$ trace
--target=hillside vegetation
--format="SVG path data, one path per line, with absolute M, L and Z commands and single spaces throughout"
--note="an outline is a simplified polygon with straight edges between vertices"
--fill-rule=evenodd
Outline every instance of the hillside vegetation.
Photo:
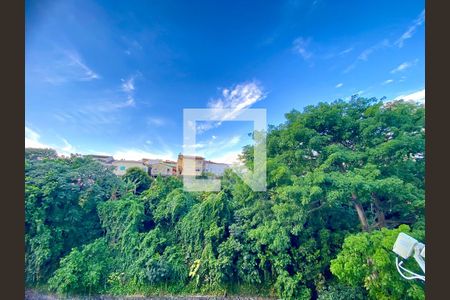
M 106 294 L 121 295 L 144 294 L 238 294 L 271 296 L 286 299 L 424 299 L 424 284 L 416 281 L 406 281 L 397 273 L 392 246 L 399 232 L 406 232 L 425 243 L 425 160 L 425 106 L 399 101 L 386 106 L 376 99 L 354 98 L 348 102 L 339 101 L 306 107 L 302 112 L 294 110 L 286 114 L 286 122 L 277 126 L 270 126 L 267 135 L 267 192 L 254 192 L 229 170 L 222 179 L 222 190 L 218 192 L 191 193 L 183 191 L 182 181 L 176 177 L 149 179 L 134 173 L 119 179 L 108 167 L 85 157 L 57 158 L 55 151 L 27 149 L 25 158 L 26 270 L 26 286 L 43 288 L 62 294 Z M 249 145 L 243 149 L 242 160 L 251 168 L 253 147 Z M 408 267 L 413 269 L 418 267 L 412 262 Z

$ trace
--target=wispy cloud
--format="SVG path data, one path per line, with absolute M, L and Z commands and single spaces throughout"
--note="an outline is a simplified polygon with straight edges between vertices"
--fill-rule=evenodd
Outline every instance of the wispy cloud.
M 85 64 L 82 59 L 80 55 L 76 52 L 73 51 L 69 51 L 65 53 L 67 53 L 67 57 L 69 58 L 70 63 L 69 65 L 77 67 L 81 69 L 82 71 L 83 76 L 78 79 L 85 81 L 89 81 L 94 79 L 98 79 L 101 77 L 100 76 Z
M 404 71 L 414 65 L 418 62 L 417 58 L 416 60 L 408 62 L 405 62 L 401 64 L 389 72 L 393 74 Z
M 343 70 L 344 75 L 354 69 L 359 62 L 368 60 L 370 55 L 379 50 L 396 46 L 400 48 L 403 47 L 405 41 L 413 36 L 418 27 L 424 23 L 425 19 L 425 11 L 423 10 L 418 17 L 414 20 L 412 25 L 393 43 L 386 39 L 370 47 L 365 49 L 359 54 L 357 58 L 353 63 Z
M 167 124 L 167 120 L 163 118 L 159 117 L 148 117 L 147 120 L 147 124 L 151 126 L 155 126 L 158 127 L 163 126 Z
M 335 88 L 339 88 L 343 86 L 345 84 L 341 83 L 337 83 L 339 84 L 336 84 Z
M 212 100 L 208 103 L 208 107 L 213 110 L 211 117 L 218 121 L 212 122 L 204 122 L 199 124 L 196 128 L 197 132 L 200 133 L 204 132 L 212 128 L 220 126 L 223 121 L 229 121 L 234 119 L 244 110 L 250 107 L 257 102 L 260 101 L 266 97 L 266 93 L 260 83 L 256 81 L 251 81 L 238 84 L 231 87 L 222 89 L 222 94 L 220 98 Z M 227 109 L 227 112 L 223 112 L 222 109 Z M 189 126 L 195 126 L 192 122 Z
M 339 52 L 338 55 L 341 56 L 349 53 L 353 51 L 355 49 L 352 47 L 348 47 L 350 48 L 347 48 Z
M 67 108 L 61 111 L 58 111 L 53 114 L 54 118 L 61 122 L 68 124 L 73 124 L 82 129 L 89 132 L 95 131 L 99 131 L 99 126 L 106 125 L 117 124 L 121 118 L 124 109 L 131 108 L 136 106 L 136 102 L 134 98 L 134 93 L 136 89 L 135 80 L 140 75 L 139 71 L 136 75 L 130 76 L 127 80 L 121 79 L 121 83 L 118 90 L 114 90 L 113 94 L 106 92 L 97 92 L 97 95 L 92 99 L 90 99 L 89 104 L 77 105 L 75 107 Z
M 389 79 L 385 80 L 383 83 L 382 81 L 382 85 L 386 85 L 394 82 L 394 80 L 392 79 Z
M 394 100 L 400 100 L 411 101 L 415 102 L 424 103 L 425 101 L 425 89 L 423 89 L 407 94 L 401 95 L 395 98 Z
M 41 135 L 36 131 L 25 125 L 25 148 L 41 148 L 46 149 L 50 148 L 57 151 L 58 155 L 64 155 L 68 156 L 72 153 L 76 153 L 76 148 L 71 144 L 64 138 L 60 138 L 63 144 L 61 145 L 47 144 L 41 141 Z
M 53 85 L 57 85 L 74 81 L 90 81 L 100 79 L 100 75 L 87 65 L 79 53 L 75 50 L 68 50 L 66 49 L 57 51 L 51 59 L 49 59 L 47 65 L 37 67 L 38 79 L 44 80 L 43 81 Z
M 136 40 L 135 39 L 131 39 L 125 36 L 122 36 L 121 38 L 126 47 L 125 51 L 124 49 L 125 54 L 130 55 L 134 52 L 142 51 L 143 49 L 142 45 Z
M 96 132 L 109 132 L 112 130 L 111 125 L 120 124 L 120 122 L 123 117 L 123 110 L 129 108 L 135 107 L 135 100 L 130 96 L 127 100 L 120 100 L 116 101 L 110 100 L 96 99 L 92 100 L 91 104 L 85 105 L 81 105 L 67 109 L 55 112 L 53 115 L 55 119 L 62 123 L 66 126 L 70 124 L 83 131 L 91 133 Z
M 114 101 L 106 101 L 97 103 L 96 106 L 91 106 L 86 110 L 89 111 L 93 111 L 110 112 L 125 108 L 132 107 L 136 106 L 135 105 L 135 101 L 131 96 L 126 100 L 116 102 Z
M 64 138 L 61 138 L 62 142 L 63 140 L 64 146 L 61 147 L 61 150 L 65 152 L 71 154 L 69 153 L 74 153 L 76 152 L 76 148 L 71 144 Z
M 389 40 L 387 39 L 385 39 L 380 42 L 366 49 L 361 52 L 357 59 L 360 60 L 366 61 L 372 53 L 378 50 L 385 48 L 389 46 Z
M 365 49 L 357 56 L 356 60 L 345 69 L 344 69 L 343 73 L 345 74 L 349 72 L 354 69 L 359 62 L 363 61 L 367 61 L 372 54 L 377 51 L 386 48 L 390 46 L 388 38 L 383 40 L 373 45 L 372 46 Z
M 296 53 L 300 54 L 304 60 L 309 60 L 313 55 L 313 54 L 308 48 L 310 44 L 311 40 L 311 38 L 304 39 L 306 38 L 302 37 L 297 37 L 293 42 L 293 51 Z
M 128 93 L 133 92 L 135 88 L 134 85 L 134 77 L 130 77 L 130 78 L 126 80 L 122 79 L 121 78 L 122 83 L 121 87 L 124 92 Z
M 233 112 L 229 115 L 224 116 L 224 119 L 233 119 L 240 111 L 249 107 L 255 103 L 261 100 L 266 96 L 261 85 L 255 81 L 238 84 L 231 88 L 226 88 L 222 90 L 222 97 L 218 99 L 209 102 L 208 107 L 216 109 L 233 109 Z
M 126 104 L 127 105 L 123 107 L 127 107 L 134 106 L 135 104 L 134 96 L 135 90 L 135 79 L 143 75 L 139 72 L 136 72 L 135 74 L 131 76 L 127 79 L 121 79 L 122 84 L 121 85 L 121 91 L 123 91 L 126 95 L 127 99 Z M 117 107 L 120 108 L 124 108 L 122 107 Z
M 25 129 L 25 147 L 28 148 L 52 148 L 51 146 L 41 142 L 41 137 L 39 133 L 26 126 Z
M 397 47 L 402 48 L 406 40 L 411 39 L 418 27 L 422 25 L 424 23 L 425 19 L 425 10 L 423 10 L 419 15 L 413 22 L 411 26 L 402 34 L 398 40 L 394 43 Z

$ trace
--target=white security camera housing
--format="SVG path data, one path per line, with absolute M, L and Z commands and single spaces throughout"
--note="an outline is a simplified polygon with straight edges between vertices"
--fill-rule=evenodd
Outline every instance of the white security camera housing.
M 404 259 L 406 259 L 413 255 L 415 245 L 418 244 L 418 241 L 410 236 L 406 234 L 402 233 L 401 232 L 398 236 L 393 248 L 393 251 Z

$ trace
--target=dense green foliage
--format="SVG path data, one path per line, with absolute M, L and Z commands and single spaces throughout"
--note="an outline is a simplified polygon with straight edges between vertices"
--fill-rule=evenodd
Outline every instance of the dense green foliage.
M 397 237 L 400 232 L 404 232 L 414 236 L 419 239 L 424 239 L 423 231 L 410 232 L 410 228 L 406 225 L 401 225 L 399 228 L 391 230 L 384 228 L 380 231 L 376 231 L 369 233 L 361 233 L 347 237 L 344 242 L 343 249 L 331 263 L 331 272 L 337 276 L 340 280 L 352 286 L 358 287 L 363 286 L 369 291 L 369 295 L 376 299 L 402 299 L 406 298 L 417 299 L 424 299 L 424 290 L 417 285 L 411 284 L 405 284 L 405 280 L 397 275 L 395 266 L 392 262 L 395 258 L 392 248 Z M 408 268 L 420 273 L 418 266 L 412 263 Z
M 26 277 L 28 286 L 43 285 L 60 293 L 158 294 L 233 293 L 274 296 L 284 299 L 424 299 L 423 283 L 403 280 L 395 269 L 395 255 L 390 251 L 399 231 L 407 232 L 424 242 L 425 181 L 424 174 L 425 111 L 423 106 L 402 102 L 386 105 L 373 99 L 354 98 L 348 102 L 323 103 L 286 114 L 286 122 L 278 126 L 270 126 L 267 138 L 267 192 L 254 192 L 233 172 L 227 171 L 222 179 L 221 192 L 188 193 L 183 190 L 181 180 L 175 177 L 159 178 L 148 184 L 144 176 L 136 171 L 121 178 L 117 177 L 106 167 L 89 159 L 78 157 L 62 159 L 48 153 L 26 153 Z M 246 146 L 241 159 L 251 168 L 253 146 Z M 130 181 L 140 188 L 128 188 Z
M 125 175 L 121 178 L 126 182 L 134 186 L 134 193 L 139 194 L 146 190 L 150 187 L 151 183 L 151 179 L 149 175 L 143 170 L 140 168 L 136 167 L 132 167 L 127 169 Z

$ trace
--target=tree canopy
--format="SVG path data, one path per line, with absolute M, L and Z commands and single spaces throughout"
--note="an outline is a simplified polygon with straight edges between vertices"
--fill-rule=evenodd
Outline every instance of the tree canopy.
M 51 153 L 37 155 L 26 151 L 25 175 L 26 239 L 26 278 L 28 286 L 45 285 L 48 289 L 65 294 L 85 294 L 102 293 L 122 295 L 141 294 L 193 294 L 198 293 L 221 294 L 228 293 L 270 296 L 286 299 L 424 299 L 424 284 L 405 280 L 395 270 L 395 256 L 391 249 L 398 232 L 406 232 L 424 241 L 425 169 L 425 107 L 421 105 L 401 101 L 386 103 L 373 99 L 353 97 L 350 101 L 338 101 L 306 107 L 302 112 L 294 110 L 286 114 L 286 121 L 278 126 L 270 126 L 267 135 L 267 192 L 253 192 L 232 170 L 227 170 L 221 181 L 221 192 L 185 192 L 178 177 L 159 177 L 151 182 L 142 170 L 131 170 L 120 179 L 106 167 L 88 158 L 74 157 L 62 159 Z M 245 146 L 242 155 L 242 161 L 251 168 L 253 147 Z M 129 190 L 129 182 L 133 182 L 136 188 Z

